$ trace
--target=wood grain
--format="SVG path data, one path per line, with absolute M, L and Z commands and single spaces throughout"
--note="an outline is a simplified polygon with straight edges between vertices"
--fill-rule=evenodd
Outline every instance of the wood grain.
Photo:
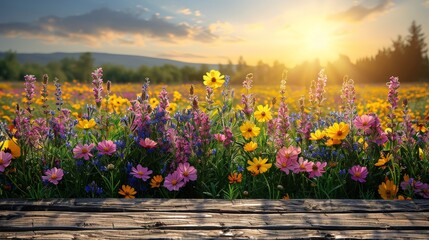
M 165 238 L 169 239 L 186 238 L 225 238 L 246 239 L 251 238 L 270 239 L 274 238 L 291 239 L 321 239 L 338 238 L 361 239 L 429 239 L 429 208 L 428 201 L 422 200 L 405 201 L 359 200 L 346 199 L 342 200 L 318 200 L 314 199 L 296 200 L 238 200 L 234 201 L 201 199 L 51 199 L 37 201 L 14 199 L 1 199 L 0 204 L 0 238 L 73 239 L 80 238 L 103 239 L 118 239 Z

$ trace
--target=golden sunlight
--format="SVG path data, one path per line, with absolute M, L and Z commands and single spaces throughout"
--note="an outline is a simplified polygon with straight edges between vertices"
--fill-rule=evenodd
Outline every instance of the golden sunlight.
M 336 57 L 335 52 L 335 37 L 333 33 L 334 26 L 331 25 L 325 22 L 319 22 L 317 23 L 306 24 L 306 26 L 302 26 L 297 30 L 299 33 L 299 41 L 301 42 L 301 46 L 300 46 L 302 57 L 307 59 L 316 58 L 325 61 Z

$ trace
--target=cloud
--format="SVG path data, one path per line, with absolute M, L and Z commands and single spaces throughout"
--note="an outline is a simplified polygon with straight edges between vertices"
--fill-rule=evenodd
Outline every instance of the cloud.
M 115 11 L 107 8 L 100 8 L 84 14 L 65 17 L 47 16 L 40 18 L 32 23 L 18 22 L 0 23 L 0 35 L 8 37 L 22 37 L 34 39 L 41 39 L 46 41 L 65 40 L 76 42 L 85 42 L 91 45 L 98 45 L 102 42 L 130 42 L 134 41 L 139 44 L 143 43 L 142 39 L 154 39 L 166 42 L 174 42 L 182 40 L 191 40 L 203 42 L 208 42 L 216 40 L 217 36 L 212 33 L 208 28 L 201 26 L 194 26 L 184 23 L 173 23 L 169 17 L 163 18 L 159 15 L 155 14 L 150 17 L 145 19 L 129 13 L 119 11 Z M 204 35 L 204 39 L 199 38 Z
M 191 15 L 192 13 L 192 11 L 188 8 L 183 8 L 185 9 L 181 9 L 177 12 L 185 15 Z
M 184 15 L 194 15 L 196 17 L 200 17 L 202 15 L 200 11 L 198 10 L 197 10 L 193 12 L 192 11 L 192 10 L 188 8 L 183 8 L 185 9 L 181 9 L 176 12 Z
M 331 20 L 337 21 L 337 20 L 341 21 L 358 22 L 362 21 L 369 17 L 378 15 L 383 13 L 387 11 L 392 8 L 393 4 L 393 0 L 383 0 L 379 2 L 379 4 L 371 8 L 372 7 L 366 7 L 361 4 L 360 5 L 356 5 L 342 12 L 341 12 L 328 16 L 328 19 Z

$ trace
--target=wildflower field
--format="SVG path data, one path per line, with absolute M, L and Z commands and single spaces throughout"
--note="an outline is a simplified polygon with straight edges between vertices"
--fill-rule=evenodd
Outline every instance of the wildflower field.
M 308 87 L 288 85 L 286 73 L 277 86 L 263 86 L 249 73 L 241 86 L 230 86 L 230 77 L 214 70 L 201 77 L 201 81 L 193 85 L 151 86 L 149 79 L 141 85 L 131 84 L 116 85 L 105 80 L 100 67 L 92 73 L 92 84 L 59 82 L 45 75 L 39 79 L 32 75 L 26 75 L 24 83 L 0 83 L 1 122 L 0 147 L 0 198 L 28 198 L 35 199 L 61 197 L 190 198 L 267 198 L 271 199 L 316 198 L 403 199 L 429 198 L 429 156 L 428 137 L 429 96 L 427 84 L 401 85 L 397 77 L 389 77 L 384 86 L 360 85 L 345 76 L 342 86 L 329 86 L 328 76 L 321 70 Z

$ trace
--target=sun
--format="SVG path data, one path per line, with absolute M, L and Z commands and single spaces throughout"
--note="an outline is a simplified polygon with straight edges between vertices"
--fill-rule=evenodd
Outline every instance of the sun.
M 329 50 L 331 43 L 331 37 L 327 31 L 320 27 L 314 27 L 316 28 L 309 29 L 305 32 L 303 38 L 305 45 L 305 46 L 308 50 L 313 51 L 317 53 L 319 53 Z
M 336 41 L 335 36 L 333 33 L 333 27 L 327 23 L 320 22 L 318 23 L 313 23 L 303 26 L 299 30 L 299 37 L 301 53 L 304 56 L 308 59 L 312 59 L 317 58 L 322 60 L 326 60 L 331 59 L 335 56 L 336 52 L 335 43 Z

